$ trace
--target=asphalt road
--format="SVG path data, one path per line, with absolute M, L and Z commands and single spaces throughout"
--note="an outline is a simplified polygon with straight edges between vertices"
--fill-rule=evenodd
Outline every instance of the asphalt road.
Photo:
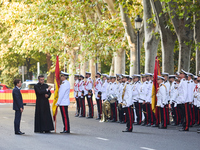
M 99 123 L 99 121 L 92 119 L 78 118 L 74 117 L 75 112 L 75 108 L 71 106 L 69 113 L 71 130 L 71 134 L 60 134 L 63 128 L 60 112 L 58 112 L 57 121 L 57 131 L 49 134 L 37 134 L 33 132 L 34 126 L 34 112 L 35 106 L 31 105 L 25 106 L 24 112 L 22 116 L 21 127 L 21 131 L 25 132 L 25 135 L 15 135 L 13 126 L 14 112 L 12 109 L 12 104 L 0 104 L 0 150 L 67 150 L 122 150 L 166 150 L 200 150 L 200 135 L 196 131 L 197 127 L 190 128 L 190 132 L 181 132 L 177 130 L 181 127 L 168 126 L 168 130 L 150 127 L 136 126 L 133 127 L 133 133 L 121 133 L 125 128 L 125 124 L 113 123 Z

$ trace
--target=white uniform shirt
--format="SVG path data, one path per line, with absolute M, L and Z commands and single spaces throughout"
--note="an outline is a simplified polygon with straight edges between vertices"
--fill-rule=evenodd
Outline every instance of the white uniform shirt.
M 109 82 L 107 86 L 106 99 L 108 99 L 109 95 L 110 85 L 111 87 L 112 82 Z
M 194 97 L 194 105 L 197 106 L 197 98 L 198 88 L 198 84 L 195 84 L 194 91 L 193 89 Z
M 146 102 L 150 102 L 151 104 L 152 91 L 153 83 L 150 79 L 150 81 L 148 81 L 148 87 L 147 100 Z
M 108 83 L 106 79 L 102 86 L 101 90 L 102 94 L 101 97 L 102 95 L 102 100 L 106 100 L 107 98 L 107 89 Z
M 102 84 L 102 82 L 100 78 L 97 78 L 94 86 L 95 96 L 96 99 L 99 99 L 98 94 L 98 92 L 101 92 Z
M 174 80 L 171 84 L 169 92 L 170 100 L 170 104 L 172 104 L 172 101 L 175 101 L 174 97 L 175 91 L 175 87 L 177 83 L 176 83 Z
M 187 93 L 188 91 L 187 96 L 187 102 L 193 102 L 194 96 L 194 91 L 195 85 L 193 80 L 192 79 L 187 82 L 188 83 L 187 86 Z
M 194 98 L 196 99 L 196 103 L 197 107 L 200 107 L 200 84 L 199 82 L 195 88 L 194 93 Z
M 59 94 L 58 100 L 56 105 L 59 106 L 57 105 L 62 106 L 68 106 L 70 103 L 69 95 L 70 93 L 70 85 L 69 81 L 65 80 L 61 82 L 63 83 L 60 85 Z
M 170 85 L 169 81 L 165 81 L 164 83 L 167 89 L 166 102 L 167 105 L 168 103 L 168 102 L 170 99 L 169 91 L 170 89 Z
M 161 83 L 159 86 L 159 88 L 157 94 L 156 93 L 157 99 L 157 105 L 161 107 L 162 108 L 164 108 L 164 106 L 167 100 L 166 101 L 167 97 L 167 89 L 164 85 L 164 83 Z
M 74 97 L 77 98 L 78 98 L 78 86 L 79 80 L 77 79 L 74 84 Z
M 84 90 L 84 95 L 87 95 L 89 90 L 92 90 L 93 85 L 93 81 L 90 76 L 89 79 L 88 77 L 85 83 Z
M 82 98 L 84 97 L 81 97 L 82 93 L 83 90 L 84 92 L 84 80 L 81 80 L 78 85 L 78 96 Z
M 141 83 L 142 82 L 138 81 L 133 84 L 132 93 L 132 97 L 133 103 L 136 102 L 138 102 L 141 85 Z
M 112 94 L 116 94 L 117 96 L 116 92 L 117 94 L 117 84 L 118 83 L 114 82 L 110 84 L 108 92 L 108 96 Z
M 128 81 L 124 84 L 123 91 L 124 96 L 123 99 L 123 104 L 126 104 L 122 106 L 125 107 L 129 107 L 133 104 L 132 101 L 132 88 L 129 82 Z
M 180 80 L 180 82 L 178 90 L 179 99 L 181 104 L 185 104 L 187 101 L 187 84 L 188 84 L 186 80 L 184 79 L 186 78 L 184 78 Z
M 123 88 L 123 84 L 122 83 L 118 83 L 117 94 L 118 99 L 118 103 L 121 103 L 122 101 L 122 96 Z
M 148 81 L 145 81 L 145 83 L 144 81 L 140 87 L 139 96 L 139 103 L 144 103 L 142 102 L 147 101 L 148 87 Z

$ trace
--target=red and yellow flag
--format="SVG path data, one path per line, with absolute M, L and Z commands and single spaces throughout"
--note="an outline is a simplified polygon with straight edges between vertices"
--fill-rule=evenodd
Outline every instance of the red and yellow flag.
M 157 82 L 157 76 L 162 74 L 160 72 L 159 60 L 157 59 L 157 55 L 155 59 L 154 75 L 153 83 L 152 92 L 152 101 L 151 99 L 152 103 L 152 110 L 155 114 L 156 110 L 157 100 L 156 93 L 157 95 L 157 90 L 159 86 Z
M 54 93 L 54 99 L 52 107 L 53 115 L 54 122 L 56 119 L 57 112 L 57 108 L 56 104 L 58 100 L 58 96 L 60 85 L 60 77 L 59 62 L 59 58 L 57 55 L 56 60 L 55 74 L 55 78 L 54 82 L 55 86 Z

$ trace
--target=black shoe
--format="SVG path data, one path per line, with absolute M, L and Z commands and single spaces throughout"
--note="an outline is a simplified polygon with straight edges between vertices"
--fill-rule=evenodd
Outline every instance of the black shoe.
M 181 131 L 189 131 L 189 129 L 185 130 L 184 128 L 178 130 Z
M 157 128 L 162 129 L 167 129 L 167 127 L 160 126 Z
M 196 122 L 193 126 L 199 126 Z
M 142 123 L 141 126 L 145 126 L 146 124 L 147 123 Z
M 193 125 L 188 126 L 191 127 L 193 127 Z
M 125 131 L 121 131 L 124 132 L 132 132 L 132 130 L 123 130 Z
M 117 122 L 115 121 L 117 120 L 114 119 L 110 120 L 110 122 Z
M 152 127 L 158 127 L 158 125 L 154 124 L 152 125 L 150 126 Z
M 198 128 L 197 131 L 200 131 L 200 128 Z
M 81 115 L 80 115 L 79 118 L 86 117 Z
M 151 123 L 150 123 L 146 125 L 146 127 L 150 127 L 151 125 Z
M 61 133 L 70 133 L 70 131 L 65 131 L 67 130 L 60 132 Z
M 88 119 L 94 118 L 92 117 L 85 117 Z
M 96 120 L 101 120 L 101 118 L 96 118 Z
M 20 131 L 19 132 L 15 132 L 16 135 L 21 135 L 26 134 Z
M 184 125 L 180 124 L 178 126 L 182 127 Z
M 176 123 L 173 123 L 170 125 L 175 126 L 176 126 Z
M 78 117 L 80 115 L 76 114 L 75 117 Z
M 51 131 L 45 131 L 45 133 L 51 133 Z
M 120 124 L 124 124 L 124 121 L 123 121 L 121 122 L 120 123 Z
M 135 125 L 142 125 L 136 122 L 136 123 L 133 124 Z

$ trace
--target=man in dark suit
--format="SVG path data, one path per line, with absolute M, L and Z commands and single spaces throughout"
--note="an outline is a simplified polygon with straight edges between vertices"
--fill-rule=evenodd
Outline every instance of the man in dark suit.
M 22 94 L 21 96 L 20 88 L 22 84 L 20 79 L 15 79 L 14 82 L 15 87 L 14 88 L 12 92 L 13 98 L 13 110 L 15 110 L 15 114 L 14 125 L 15 134 L 19 135 L 26 134 L 20 131 L 20 126 L 21 116 L 24 108 L 23 105 Z

